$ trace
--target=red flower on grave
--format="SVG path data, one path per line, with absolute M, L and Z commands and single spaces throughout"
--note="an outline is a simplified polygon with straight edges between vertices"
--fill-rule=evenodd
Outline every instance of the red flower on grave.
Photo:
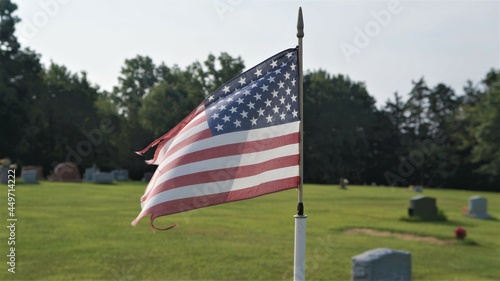
M 459 227 L 455 229 L 455 237 L 458 239 L 464 239 L 466 237 L 467 233 L 465 229 L 461 227 Z

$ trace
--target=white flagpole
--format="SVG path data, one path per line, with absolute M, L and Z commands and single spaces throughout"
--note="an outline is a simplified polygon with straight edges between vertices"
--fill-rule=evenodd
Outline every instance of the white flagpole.
M 300 106 L 299 110 L 300 122 L 300 141 L 299 145 L 300 159 L 300 184 L 298 188 L 298 202 L 297 215 L 294 216 L 295 220 L 294 258 L 294 281 L 305 280 L 306 235 L 306 221 L 307 215 L 304 215 L 303 198 L 303 120 L 303 78 L 302 39 L 304 36 L 304 26 L 302 13 L 302 9 L 299 8 L 298 20 L 297 24 L 298 52 L 299 82 L 298 86 L 299 90 L 299 96 Z

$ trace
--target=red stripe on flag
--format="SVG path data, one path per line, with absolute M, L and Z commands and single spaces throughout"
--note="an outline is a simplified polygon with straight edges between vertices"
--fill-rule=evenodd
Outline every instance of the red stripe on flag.
M 151 213 L 151 224 L 153 225 L 154 220 L 158 217 L 182 212 L 194 209 L 206 207 L 226 203 L 248 199 L 297 187 L 300 181 L 300 177 L 299 176 L 273 181 L 263 183 L 259 185 L 250 187 L 245 189 L 209 195 L 205 195 L 163 202 L 150 208 L 139 217 L 134 220 L 134 224 L 138 222 L 143 217 Z
M 181 156 L 173 160 L 166 166 L 160 169 L 158 173 L 162 174 L 175 167 L 195 162 L 216 158 L 263 151 L 299 142 L 299 132 L 269 139 L 224 145 L 216 147 L 213 147 L 187 154 Z
M 170 148 L 163 158 L 166 158 L 178 151 L 186 146 L 190 145 L 198 141 L 208 138 L 212 136 L 210 129 L 206 129 L 191 136 L 182 141 L 176 145 Z
M 251 165 L 234 167 L 233 168 L 219 169 L 202 172 L 198 172 L 173 178 L 155 186 L 155 189 L 147 195 L 148 199 L 162 192 L 172 189 L 190 185 L 208 183 L 228 180 L 256 175 L 266 171 L 286 167 L 297 165 L 299 161 L 299 155 L 292 155 L 273 159 L 268 161 L 267 161 Z

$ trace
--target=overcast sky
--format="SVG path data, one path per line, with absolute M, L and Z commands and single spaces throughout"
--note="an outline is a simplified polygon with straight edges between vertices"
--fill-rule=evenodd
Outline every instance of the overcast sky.
M 249 68 L 276 53 L 297 44 L 296 31 L 297 12 L 300 5 L 303 9 L 305 26 L 304 49 L 304 70 L 326 69 L 329 73 L 348 75 L 352 80 L 365 82 L 369 92 L 381 107 L 396 91 L 406 97 L 412 86 L 411 82 L 423 76 L 431 88 L 442 81 L 460 94 L 467 79 L 477 84 L 491 68 L 500 68 L 500 1 L 261 1 L 240 0 L 172 1 L 148 0 L 144 1 L 130 0 L 13 0 L 19 7 L 16 14 L 23 21 L 18 24 L 16 33 L 22 45 L 33 49 L 42 56 L 42 61 L 46 66 L 50 61 L 64 65 L 73 72 L 86 71 L 90 80 L 107 91 L 117 84 L 117 78 L 125 60 L 139 55 L 150 56 L 156 64 L 164 62 L 169 66 L 176 64 L 184 67 L 196 61 L 204 61 L 209 53 L 218 54 L 226 52 L 235 57 L 241 56 Z

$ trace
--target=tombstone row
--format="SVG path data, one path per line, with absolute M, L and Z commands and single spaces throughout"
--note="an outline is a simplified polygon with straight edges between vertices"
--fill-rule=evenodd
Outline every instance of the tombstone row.
M 352 257 L 352 262 L 351 281 L 395 281 L 412 280 L 412 275 L 411 254 L 408 252 L 384 248 L 380 248 L 367 251 L 361 254 Z M 415 196 L 410 201 L 410 206 L 408 210 L 410 216 L 418 216 L 424 218 L 432 218 L 438 215 L 437 211 L 436 198 L 421 196 Z M 487 199 L 480 196 L 473 196 L 469 198 L 469 209 L 467 215 L 476 218 L 488 218 L 492 217 L 487 212 Z
M 416 216 L 425 219 L 432 219 L 437 218 L 438 214 L 438 210 L 436 202 L 436 198 L 431 197 L 419 196 L 414 196 L 410 201 L 410 205 L 408 209 L 408 215 L 411 217 Z M 469 198 L 469 207 L 466 215 L 470 217 L 483 219 L 492 218 L 488 213 L 487 200 L 485 197 L 479 196 L 473 196 Z
M 126 181 L 129 179 L 128 170 L 122 169 L 112 170 L 114 171 L 108 172 L 104 172 L 100 171 L 100 169 L 95 167 L 88 168 L 86 169 L 84 174 L 83 181 L 87 182 L 91 182 L 105 184 L 110 184 L 114 181 Z
M 119 169 L 109 172 L 102 172 L 96 167 L 87 168 L 82 179 L 80 175 L 78 167 L 73 163 L 69 162 L 65 162 L 57 165 L 47 178 L 50 181 L 73 182 L 80 182 L 82 181 L 98 183 L 111 183 L 114 181 L 126 181 L 129 179 L 128 170 L 123 169 Z M 21 172 L 21 177 L 24 183 L 37 183 L 39 179 L 43 179 L 43 171 L 41 166 L 24 166 Z M 3 176 L 3 165 L 0 171 L 0 176 Z
M 414 186 L 415 185 L 410 185 L 408 188 L 409 191 L 417 192 L 421 192 L 419 193 L 423 192 L 423 187 L 422 185 L 418 185 Z

